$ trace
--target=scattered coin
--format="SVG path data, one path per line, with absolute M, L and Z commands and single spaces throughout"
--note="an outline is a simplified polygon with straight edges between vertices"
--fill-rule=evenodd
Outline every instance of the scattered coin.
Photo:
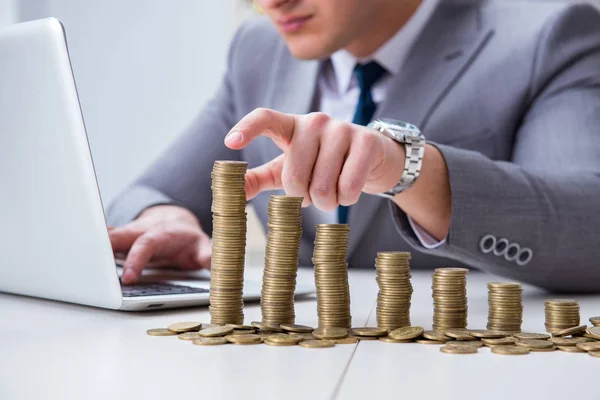
M 555 346 L 554 343 L 552 347 L 544 348 L 530 348 L 530 351 L 539 352 L 551 352 L 557 350 L 556 344 Z
M 342 328 L 336 328 L 330 327 L 332 328 L 319 328 L 315 329 L 312 333 L 316 338 L 321 339 L 339 339 L 348 336 L 348 329 Z
M 471 329 L 467 330 L 468 335 L 478 338 L 494 339 L 503 338 L 507 336 L 504 332 L 495 331 L 491 330 L 476 330 Z
M 388 333 L 388 336 L 394 340 L 409 340 L 414 339 L 420 337 L 424 333 L 424 329 L 422 327 L 414 326 L 409 327 L 397 328 Z
M 558 345 L 557 348 L 562 351 L 576 353 L 586 353 L 586 351 L 580 349 L 575 346 L 564 346 Z
M 355 336 L 367 336 L 378 337 L 385 336 L 387 333 L 387 329 L 382 328 L 366 327 L 356 327 L 358 328 L 353 328 L 349 329 L 347 333 L 352 335 Z
M 200 337 L 202 338 L 192 340 L 194 341 L 191 342 L 195 345 L 211 346 L 214 345 L 222 345 L 227 343 L 227 340 L 223 337 Z
M 269 324 L 255 321 L 251 323 L 251 326 L 262 331 L 269 332 L 283 332 L 283 330 L 279 324 Z
M 198 332 L 199 336 L 204 337 L 213 337 L 224 336 L 229 334 L 233 332 L 233 328 L 229 326 L 213 326 L 201 330 Z
M 378 252 L 375 260 L 376 272 L 376 279 L 379 289 L 377 300 L 376 314 L 378 327 L 388 330 L 392 330 L 401 327 L 410 326 L 410 308 L 413 289 L 410 279 L 410 264 L 411 254 L 408 252 Z
M 513 335 L 513 336 L 518 339 L 523 340 L 543 340 L 548 339 L 552 336 L 551 335 L 543 333 L 517 333 Z
M 300 347 L 311 348 L 325 348 L 334 347 L 335 343 L 331 341 L 325 340 L 306 340 L 299 343 Z
M 380 338 L 373 336 L 364 336 L 348 335 L 348 337 L 354 338 L 360 341 L 378 340 Z
M 600 327 L 596 326 L 592 327 L 589 327 L 586 332 L 587 333 L 593 338 L 597 340 L 600 340 Z
M 299 343 L 288 341 L 289 342 L 281 341 L 277 341 L 270 339 L 272 338 L 266 338 L 263 343 L 272 346 L 281 346 L 279 347 L 286 346 L 295 346 Z
M 454 341 L 450 342 L 446 342 L 446 346 L 453 347 L 460 347 L 469 346 L 479 348 L 483 346 L 483 343 L 479 341 Z
M 249 325 L 228 324 L 224 325 L 227 326 L 231 327 L 235 330 L 248 330 L 255 331 L 256 329 L 256 328 L 250 325 Z
M 492 347 L 491 350 L 492 353 L 506 355 L 525 355 L 530 353 L 529 349 L 524 347 L 520 347 L 508 345 L 504 346 L 500 346 Z
M 511 345 L 515 345 L 516 339 L 511 337 L 503 337 L 505 338 L 489 339 L 485 338 L 481 339 L 481 341 L 484 345 L 489 346 Z
M 279 326 L 283 329 L 283 330 L 288 332 L 303 333 L 310 333 L 315 329 L 309 326 L 292 324 L 283 324 Z
M 201 329 L 202 325 L 200 322 L 178 322 L 180 323 L 175 323 L 168 326 L 167 329 L 172 332 L 177 333 L 181 333 L 193 331 L 197 331 Z
M 153 336 L 173 336 L 177 335 L 176 333 L 164 328 L 158 328 L 156 329 L 149 329 L 146 331 L 148 335 Z
M 593 340 L 588 338 L 580 337 L 570 337 L 572 338 L 564 337 L 553 337 L 547 340 L 559 346 L 575 346 L 579 343 L 583 343 Z
M 422 333 L 424 338 L 435 341 L 440 341 L 445 342 L 451 340 L 451 339 L 443 334 L 443 332 L 432 330 L 427 330 Z
M 183 333 L 178 335 L 178 338 L 182 340 L 192 340 L 200 338 L 198 332 L 185 332 Z
M 587 351 L 600 351 L 600 342 L 587 342 L 583 343 L 580 343 L 576 344 L 576 347 L 582 350 Z
M 301 338 L 303 337 L 290 335 L 282 334 L 276 334 L 278 335 L 273 335 L 267 338 L 266 340 L 268 340 L 272 342 L 287 343 L 297 344 L 303 340 L 305 339 Z
M 414 341 L 410 339 L 406 340 L 396 340 L 388 336 L 384 337 L 379 337 L 378 340 L 382 342 L 389 343 L 413 343 Z
M 591 317 L 589 320 L 592 325 L 596 326 L 600 326 L 600 316 L 596 317 Z
M 259 344 L 263 341 L 260 335 L 252 334 L 246 334 L 244 335 L 229 335 L 225 336 L 226 340 L 231 343 L 240 345 Z
M 548 349 L 556 346 L 551 342 L 543 340 L 530 339 L 528 340 L 520 340 L 515 343 L 516 346 L 528 348 L 530 350 Z
M 473 346 L 460 346 L 454 347 L 446 345 L 440 348 L 440 351 L 444 353 L 451 354 L 474 354 L 478 352 L 478 348 Z
M 418 339 L 414 342 L 421 344 L 430 345 L 441 345 L 446 343 L 447 341 L 432 340 L 424 339 Z
M 588 352 L 588 354 L 594 357 L 600 357 L 600 351 L 592 351 Z
M 348 336 L 348 337 L 343 338 L 339 339 L 334 339 L 330 340 L 332 341 L 336 344 L 355 344 L 359 342 L 359 341 L 357 338 Z
M 311 333 L 305 333 L 289 332 L 290 337 L 291 336 L 295 336 L 299 337 L 304 340 L 312 340 L 316 339 L 314 335 Z
M 459 340 L 473 340 L 475 339 L 471 334 L 470 336 L 469 330 L 462 328 L 452 328 L 444 331 L 444 335 Z
M 580 326 L 569 328 L 564 329 L 553 332 L 552 335 L 558 337 L 575 335 L 580 334 L 585 332 L 587 328 L 587 325 L 580 325 Z

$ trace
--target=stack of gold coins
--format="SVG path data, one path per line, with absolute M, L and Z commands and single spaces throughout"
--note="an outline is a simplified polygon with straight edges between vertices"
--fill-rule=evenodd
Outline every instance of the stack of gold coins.
M 294 305 L 294 297 L 296 282 L 302 226 L 301 206 L 303 197 L 271 196 L 268 207 L 268 231 L 261 301 L 262 323 L 267 324 L 294 324 L 295 320 Z
M 553 333 L 565 329 L 580 326 L 580 310 L 579 303 L 575 300 L 560 299 L 556 300 L 545 300 L 545 325 L 547 333 Z
M 245 182 L 245 175 L 247 168 L 247 163 L 243 162 L 223 161 L 216 161 L 213 166 L 212 177 L 212 184 L 213 200 L 212 204 L 213 222 L 213 238 L 210 289 L 210 311 L 212 324 L 243 324 L 244 319 L 242 294 L 243 290 L 246 239 L 247 228 Z
M 348 224 L 322 224 L 317 226 L 313 258 L 317 296 L 317 313 L 320 328 L 332 327 L 351 328 L 350 297 L 348 279 L 348 265 L 346 260 L 350 230 Z
M 410 312 L 411 298 L 413 291 L 410 279 L 410 264 L 411 254 L 408 252 L 378 252 L 375 260 L 377 277 L 376 278 L 379 288 L 376 311 L 378 327 L 390 330 L 403 327 L 410 326 Z
M 462 268 L 440 268 L 435 270 L 432 276 L 433 302 L 434 307 L 433 320 L 433 330 L 444 331 L 449 328 L 467 328 L 467 297 L 466 278 L 469 270 Z
M 509 282 L 492 282 L 488 284 L 488 306 L 489 304 L 487 329 L 490 330 L 511 333 L 517 333 L 521 332 L 521 328 L 523 313 L 523 292 L 521 284 Z

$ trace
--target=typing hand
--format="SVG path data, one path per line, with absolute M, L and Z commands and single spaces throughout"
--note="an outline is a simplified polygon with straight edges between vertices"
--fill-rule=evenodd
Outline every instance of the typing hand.
M 121 279 L 124 284 L 134 284 L 141 274 L 144 267 L 151 262 L 156 265 L 175 266 L 185 269 L 193 269 L 210 268 L 211 256 L 211 246 L 209 237 L 201 228 L 196 218 L 190 211 L 176 206 L 165 205 L 152 207 L 146 210 L 135 220 L 125 226 L 116 228 L 110 226 L 109 233 L 111 244 L 115 253 L 128 253 L 123 266 L 123 274 Z

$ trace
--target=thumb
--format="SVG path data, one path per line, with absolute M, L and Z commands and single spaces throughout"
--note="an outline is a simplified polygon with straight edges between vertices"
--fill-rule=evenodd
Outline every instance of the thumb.
M 255 197 L 260 193 L 267 190 L 274 190 L 283 188 L 281 178 L 285 154 L 284 153 L 267 163 L 255 168 L 248 170 L 245 177 L 246 183 L 246 194 L 248 201 Z

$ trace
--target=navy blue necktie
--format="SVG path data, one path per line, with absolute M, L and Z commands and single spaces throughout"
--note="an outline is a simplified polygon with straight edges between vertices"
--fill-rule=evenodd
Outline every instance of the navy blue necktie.
M 370 123 L 376 110 L 377 105 L 373 100 L 371 90 L 374 84 L 385 74 L 386 70 L 376 62 L 373 61 L 366 64 L 357 64 L 354 70 L 355 75 L 359 84 L 360 92 L 358 103 L 353 118 L 352 123 L 365 126 Z M 346 224 L 348 221 L 349 207 L 340 205 L 338 208 L 338 219 L 340 224 Z

